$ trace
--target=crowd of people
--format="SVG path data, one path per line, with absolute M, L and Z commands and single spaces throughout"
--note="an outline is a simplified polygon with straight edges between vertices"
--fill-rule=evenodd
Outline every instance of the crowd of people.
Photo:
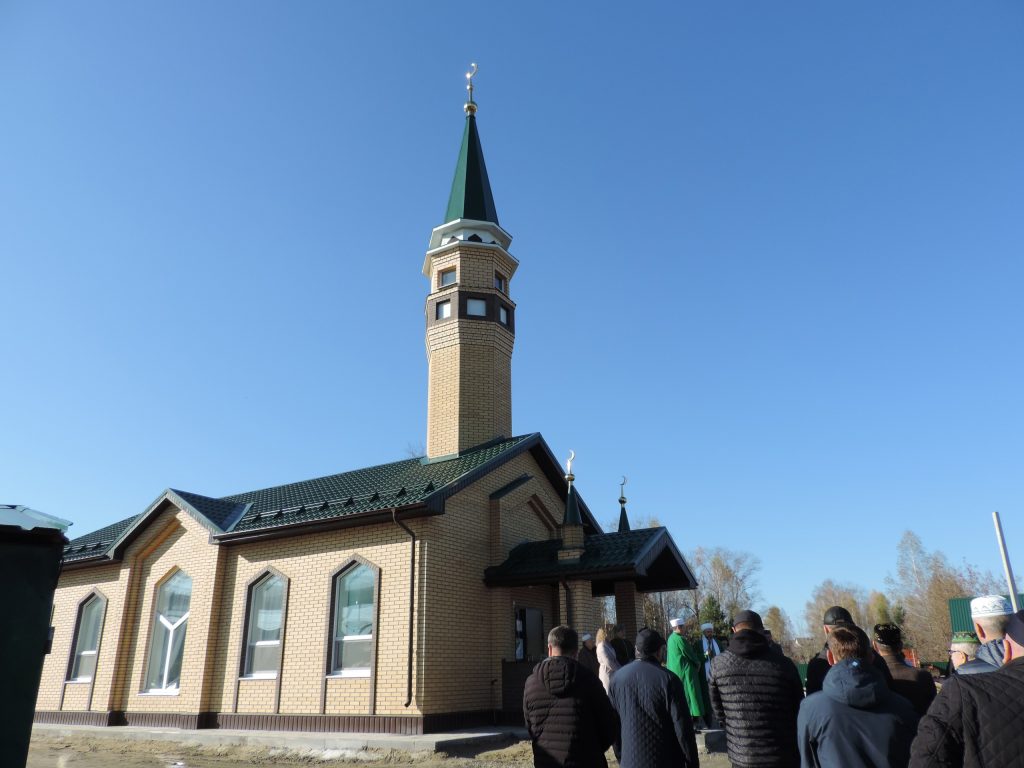
M 759 614 L 747 609 L 733 616 L 730 639 L 723 650 L 707 623 L 696 645 L 686 640 L 682 619 L 672 619 L 667 641 L 656 629 L 643 628 L 636 637 L 632 655 L 614 627 L 602 627 L 594 637 L 560 625 L 548 634 L 548 658 L 535 666 L 524 689 L 524 715 L 537 767 L 607 768 L 606 751 L 612 748 L 621 768 L 696 768 L 699 764 L 695 733 L 712 728 L 724 729 L 728 760 L 735 767 L 824 768 L 922 768 L 957 766 L 1024 767 L 1024 611 L 1013 612 L 1006 598 L 990 594 L 970 601 L 974 631 L 951 636 L 949 676 L 941 681 L 905 660 L 901 629 L 893 624 L 875 624 L 869 637 L 843 606 L 831 606 L 823 616 L 824 647 L 809 663 L 804 683 L 795 664 L 772 639 Z

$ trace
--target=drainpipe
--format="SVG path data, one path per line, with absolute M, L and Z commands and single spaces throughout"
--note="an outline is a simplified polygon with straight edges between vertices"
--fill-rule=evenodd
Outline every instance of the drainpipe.
M 397 508 L 392 508 L 393 521 L 409 535 L 410 539 L 409 607 L 408 628 L 407 675 L 407 698 L 404 704 L 406 708 L 412 703 L 413 695 L 413 643 L 415 596 L 415 570 L 416 562 L 415 553 L 416 537 L 413 531 L 401 521 L 397 520 Z
M 567 582 L 563 580 L 562 585 L 565 594 L 566 614 L 566 622 L 568 626 L 572 627 L 574 623 L 573 610 L 573 601 L 571 592 Z

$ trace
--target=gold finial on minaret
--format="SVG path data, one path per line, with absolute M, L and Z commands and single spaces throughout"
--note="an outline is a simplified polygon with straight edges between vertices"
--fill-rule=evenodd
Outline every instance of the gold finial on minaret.
M 575 478 L 572 472 L 572 464 L 575 459 L 575 452 L 572 450 L 570 450 L 570 454 L 566 464 L 567 470 L 567 475 L 566 473 L 565 478 L 571 486 Z
M 464 107 L 465 112 L 469 115 L 475 114 L 477 110 L 477 106 L 473 98 L 474 85 L 473 84 L 473 77 L 478 73 L 478 65 L 475 63 L 471 63 L 471 71 L 466 73 L 468 97 L 468 100 Z
M 624 505 L 628 501 L 624 495 L 624 487 L 627 482 L 626 476 L 623 476 L 620 485 L 620 496 L 618 500 L 620 505 Z

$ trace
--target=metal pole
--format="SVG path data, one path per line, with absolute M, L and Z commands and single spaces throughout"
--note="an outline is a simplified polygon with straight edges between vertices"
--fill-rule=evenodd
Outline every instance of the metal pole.
M 993 511 L 993 519 L 996 533 L 1008 586 L 1010 593 L 1010 600 L 1014 613 L 1018 612 L 1020 609 L 1017 590 L 1005 543 L 1000 517 L 998 511 Z

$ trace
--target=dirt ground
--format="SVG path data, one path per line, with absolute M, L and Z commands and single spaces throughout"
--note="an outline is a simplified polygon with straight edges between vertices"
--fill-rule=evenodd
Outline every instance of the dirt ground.
M 313 766 L 404 766 L 413 765 L 431 768 L 509 768 L 533 765 L 529 742 L 523 742 L 501 749 L 453 755 L 371 751 L 357 754 L 329 754 L 305 755 L 289 754 L 263 748 L 178 746 L 168 742 L 156 741 L 131 742 L 81 737 L 70 739 L 44 735 L 33 739 L 26 768 L 239 768 L 251 766 L 265 766 L 275 768 L 309 768 Z M 725 754 L 701 755 L 701 767 L 706 768 L 727 768 L 729 764 Z M 618 765 L 609 751 L 609 767 Z

